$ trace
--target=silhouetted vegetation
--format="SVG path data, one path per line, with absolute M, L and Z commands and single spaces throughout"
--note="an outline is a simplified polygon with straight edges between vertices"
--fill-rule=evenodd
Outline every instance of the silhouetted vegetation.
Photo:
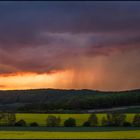
M 36 127 L 39 126 L 37 122 L 34 122 L 30 123 L 31 128 L 32 127 Z
M 82 124 L 81 125 L 81 126 L 86 127 L 95 127 L 99 126 L 108 127 L 127 127 L 133 126 L 136 127 L 140 127 L 140 114 L 135 114 L 135 117 L 134 115 L 132 123 L 127 121 L 126 120 L 126 116 L 125 114 L 117 113 L 108 113 L 105 115 L 103 115 L 102 119 L 99 121 L 101 121 L 99 125 L 98 117 L 95 113 L 94 114 L 90 114 L 86 121 Z M 27 125 L 25 120 L 21 119 L 17 121 L 16 120 L 16 115 L 13 113 L 0 113 L 0 126 L 20 126 L 24 127 L 26 126 L 37 127 L 40 125 L 36 122 L 33 122 Z M 71 127 L 75 127 L 76 125 L 76 119 L 71 117 L 65 120 L 64 121 L 63 125 L 60 125 L 61 121 L 61 118 L 59 116 L 57 117 L 54 115 L 48 115 L 48 117 L 46 119 L 46 126 L 49 127 L 56 127 L 60 126 Z
M 49 115 L 46 120 L 46 122 L 47 126 L 51 127 L 55 127 L 60 125 L 61 119 L 60 117 L 52 116 L 54 115 Z
M 76 120 L 74 118 L 70 118 L 64 121 L 64 126 L 67 127 L 75 127 L 76 125 Z
M 108 124 L 108 120 L 104 117 L 102 117 L 101 124 L 101 126 L 107 126 Z
M 89 127 L 90 126 L 90 122 L 88 121 L 87 121 L 83 123 L 84 128 L 85 127 Z
M 133 126 L 140 127 L 140 115 L 138 114 L 136 114 L 133 119 Z
M 89 122 L 90 126 L 97 126 L 98 124 L 98 119 L 96 115 L 97 114 L 91 114 L 89 117 L 87 122 Z
M 25 128 L 26 124 L 25 120 L 22 119 L 18 121 L 15 123 L 15 126 L 24 126 Z
M 14 113 L 0 113 L 0 126 L 14 126 L 14 125 L 16 121 L 16 117 Z
M 113 113 L 109 114 L 107 114 L 107 126 L 123 126 L 124 122 L 125 122 L 126 116 L 125 114 Z
M 133 125 L 129 122 L 125 121 L 123 124 L 124 127 L 129 127 Z

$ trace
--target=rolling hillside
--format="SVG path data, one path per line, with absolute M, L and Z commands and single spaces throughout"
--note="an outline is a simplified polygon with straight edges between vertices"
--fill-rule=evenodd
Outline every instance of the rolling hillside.
M 114 107 L 129 106 L 139 106 L 140 104 L 140 89 L 127 91 L 113 92 L 106 92 L 91 90 L 85 90 L 87 89 L 79 90 L 70 90 L 50 89 L 36 89 L 34 90 L 18 90 L 0 91 L 0 111 L 9 111 L 30 112 L 50 112 L 52 111 L 61 112 L 69 110 L 73 110 L 77 111 L 95 109 L 105 109 Z

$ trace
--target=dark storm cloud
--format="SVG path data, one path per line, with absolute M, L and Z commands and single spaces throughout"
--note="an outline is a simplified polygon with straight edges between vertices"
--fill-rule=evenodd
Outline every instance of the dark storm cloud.
M 2 46 L 6 45 L 7 46 L 11 46 L 20 45 L 27 44 L 36 45 L 46 43 L 50 40 L 39 38 L 38 34 L 43 31 L 52 32 L 70 32 L 74 33 L 99 32 L 138 32 L 140 27 L 140 14 L 139 2 L 81 2 L 34 2 L 36 3 L 28 2 L 1 2 L 0 7 L 0 20 L 1 18 L 0 26 L 0 39 Z
M 0 5 L 0 41 L 3 43 L 10 43 L 11 45 L 20 44 L 34 43 L 33 45 L 42 43 L 46 43 L 46 41 L 38 37 L 38 34 L 43 31 L 52 32 L 70 32 L 74 33 L 99 32 L 137 32 L 140 28 L 140 3 L 138 2 L 1 2 Z
M 21 71 L 22 72 L 27 72 L 25 71 L 32 72 L 42 73 L 46 72 L 57 71 L 66 69 L 72 66 L 74 67 L 76 66 L 78 62 L 80 62 L 82 57 L 93 57 L 103 55 L 107 56 L 115 52 L 117 52 L 121 53 L 124 51 L 130 51 L 135 49 L 137 50 L 139 49 L 138 45 L 139 43 L 138 38 L 133 38 L 133 36 L 131 37 L 123 38 L 123 35 L 118 37 L 117 35 L 112 36 L 108 35 L 108 36 L 101 34 L 102 35 L 90 34 L 80 34 L 60 33 L 45 33 L 44 35 L 40 35 L 44 38 L 49 38 L 49 43 L 43 45 L 33 46 L 25 46 L 27 47 L 19 46 L 21 47 L 16 46 L 15 49 L 10 51 L 6 49 L 1 49 L 0 52 L 0 72 L 3 73 L 8 73 L 12 72 L 12 73 Z M 135 42 L 131 41 L 135 40 Z
M 22 71 L 39 72 L 49 72 L 55 70 L 59 70 L 64 69 L 72 65 L 73 61 L 80 61 L 81 57 L 86 56 L 86 57 L 100 55 L 107 55 L 115 51 L 119 51 L 123 48 L 126 50 L 131 47 L 128 45 L 134 45 L 130 48 L 134 48 L 137 49 L 140 42 L 140 2 L 71 2 L 14 2 L 10 2 L 0 2 L 0 69 L 0 73 L 6 73 Z
M 92 32 L 97 31 L 95 32 L 112 31 L 129 31 L 138 30 L 140 22 L 140 7 L 139 9 L 140 3 L 138 2 L 20 2 L 1 2 L 0 7 L 1 16 L 0 14 L 1 21 L 0 25 L 6 30 L 12 30 L 21 33 L 26 34 L 25 29 L 32 34 L 41 30 L 45 30 L 51 32 Z
M 139 48 L 140 42 L 140 36 L 138 35 L 127 35 L 123 34 L 118 36 L 117 35 L 105 37 L 103 40 L 103 36 L 99 41 L 95 43 L 95 42 L 90 43 L 85 52 L 86 55 L 91 56 L 100 55 L 98 54 L 103 55 L 109 55 L 113 52 L 115 51 L 118 52 L 122 53 L 126 51 L 129 51 L 134 49 L 139 50 L 140 46 Z

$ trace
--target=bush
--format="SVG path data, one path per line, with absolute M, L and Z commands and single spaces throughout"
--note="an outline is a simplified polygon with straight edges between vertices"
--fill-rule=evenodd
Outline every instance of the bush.
M 61 120 L 60 117 L 52 116 L 54 115 L 49 115 L 46 121 L 47 125 L 47 126 L 51 127 L 55 127 L 60 125 Z
M 26 124 L 25 120 L 22 119 L 20 120 L 14 124 L 16 125 L 14 126 L 26 126 Z
M 83 123 L 84 128 L 85 127 L 89 127 L 90 126 L 90 122 L 87 121 Z
M 76 120 L 74 118 L 70 118 L 64 121 L 64 126 L 67 127 L 75 127 L 76 125 Z
M 39 126 L 38 123 L 34 122 L 33 122 L 29 124 L 31 125 L 30 126 L 34 127 Z
M 123 126 L 127 127 L 131 126 L 131 123 L 129 122 L 125 122 L 124 121 Z

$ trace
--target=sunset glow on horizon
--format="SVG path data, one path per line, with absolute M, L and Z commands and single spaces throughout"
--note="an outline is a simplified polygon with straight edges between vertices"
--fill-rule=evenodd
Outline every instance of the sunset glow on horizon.
M 42 74 L 32 73 L 19 73 L 11 75 L 5 75 L 1 76 L 0 81 L 0 83 L 4 83 L 2 84 L 0 86 L 0 90 L 8 90 L 25 89 L 29 89 L 46 88 L 57 88 L 66 89 L 73 88 L 80 89 L 80 86 L 79 88 L 77 84 L 73 85 L 74 71 L 70 70 L 65 70 L 67 71 L 62 71 L 50 74 L 46 73 Z M 88 78 L 87 76 L 86 79 Z
M 44 88 L 46 87 L 51 88 L 55 88 L 59 87 L 61 81 L 64 84 L 66 84 L 67 81 L 64 78 L 68 77 L 65 75 L 69 73 L 67 72 L 58 72 L 60 73 L 48 74 L 44 74 L 28 73 L 24 73 L 20 74 L 20 73 L 13 75 L 11 75 L 1 76 L 0 81 L 0 83 L 2 83 L 4 84 L 0 86 L 1 91 L 2 90 L 7 90 L 24 89 L 29 89 Z

